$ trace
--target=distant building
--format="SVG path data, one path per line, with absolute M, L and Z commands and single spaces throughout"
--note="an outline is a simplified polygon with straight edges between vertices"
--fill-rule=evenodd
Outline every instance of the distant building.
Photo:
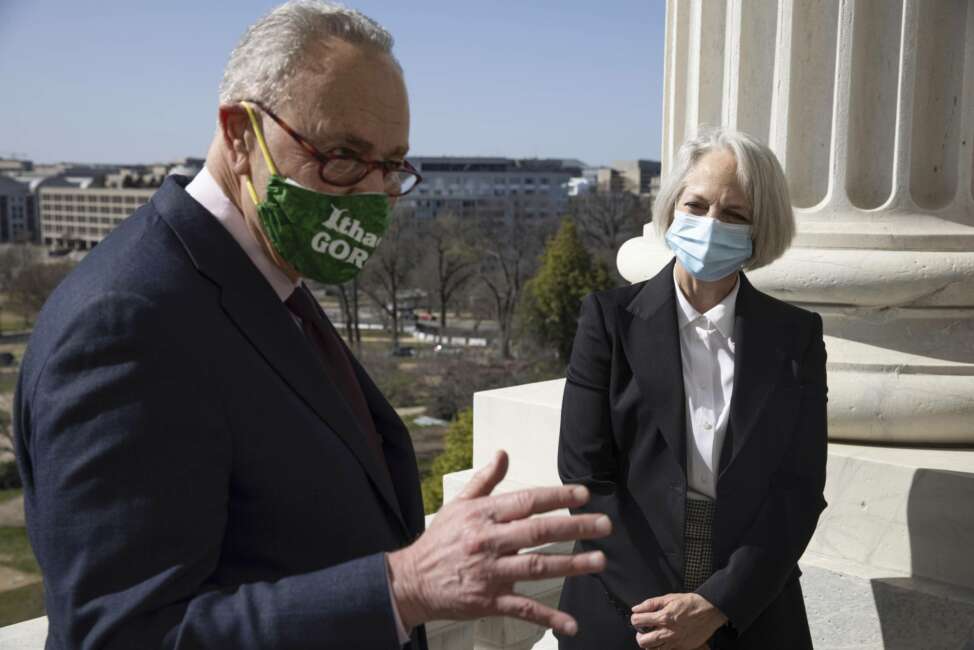
M 611 166 L 586 169 L 584 178 L 588 180 L 593 191 L 608 193 L 628 192 L 648 199 L 656 195 L 660 181 L 661 166 L 658 161 L 646 160 L 615 161 Z
M 611 168 L 617 172 L 618 176 L 619 189 L 641 195 L 654 194 L 654 187 L 658 188 L 661 171 L 661 165 L 659 161 L 645 160 L 625 160 L 612 163 Z
M 151 198 L 157 188 L 124 188 L 80 187 L 59 179 L 53 179 L 40 187 L 38 191 L 41 220 L 41 238 L 43 243 L 51 248 L 85 250 L 92 248 L 104 238 L 119 223 Z
M 32 170 L 33 166 L 32 161 L 19 159 L 8 159 L 0 158 L 0 175 L 9 175 Z
M 533 218 L 555 217 L 564 214 L 570 192 L 569 181 L 581 175 L 584 163 L 577 160 L 549 159 L 515 159 L 496 157 L 409 157 L 410 162 L 416 166 L 424 180 L 415 190 L 400 201 L 401 205 L 413 208 L 418 216 L 428 218 L 443 214 L 450 214 L 463 219 L 509 220 L 517 215 Z
M 101 165 L 92 166 L 63 164 L 36 167 L 31 174 L 21 176 L 30 178 L 31 188 L 36 194 L 39 207 L 40 228 L 39 241 L 54 249 L 89 250 L 99 243 L 111 230 L 139 207 L 147 202 L 168 175 L 173 173 L 192 177 L 202 169 L 203 159 L 187 158 L 174 164 L 130 165 L 123 166 Z
M 37 224 L 37 215 L 35 198 L 30 189 L 29 185 L 0 174 L 0 242 L 38 242 L 40 234 Z
M 597 188 L 599 192 L 608 193 L 619 193 L 627 190 L 623 176 L 617 169 L 610 167 L 603 167 L 598 169 L 597 180 Z

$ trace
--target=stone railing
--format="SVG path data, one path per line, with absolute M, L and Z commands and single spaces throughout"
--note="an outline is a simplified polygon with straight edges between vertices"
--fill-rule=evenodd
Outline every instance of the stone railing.
M 974 620 L 974 481 L 974 450 L 862 446 L 832 443 L 829 452 L 826 498 L 829 504 L 803 559 L 803 585 L 815 648 L 882 648 L 894 638 L 890 647 L 959 648 L 970 639 L 970 621 Z M 474 467 L 483 466 L 498 448 L 509 451 L 509 473 L 497 492 L 557 483 L 556 454 L 563 379 L 483 392 L 474 397 Z M 538 626 L 508 619 L 483 619 L 469 622 L 434 621 L 427 626 L 431 650 L 552 650 L 558 646 L 554 638 Z M 6 650 L 42 650 L 47 626 L 43 618 L 0 629 L 0 646 Z M 558 604 L 561 580 L 518 584 L 518 591 L 552 605 Z M 452 499 L 467 482 L 473 469 L 444 476 L 444 499 Z M 568 544 L 544 546 L 544 552 L 568 552 Z

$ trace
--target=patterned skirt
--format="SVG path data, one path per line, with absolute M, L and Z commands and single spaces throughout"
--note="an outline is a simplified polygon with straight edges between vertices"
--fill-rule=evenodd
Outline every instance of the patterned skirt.
M 715 508 L 714 501 L 701 499 L 687 498 L 686 504 L 685 551 L 684 580 L 684 588 L 686 592 L 693 592 L 710 577 L 713 571 L 712 533 Z

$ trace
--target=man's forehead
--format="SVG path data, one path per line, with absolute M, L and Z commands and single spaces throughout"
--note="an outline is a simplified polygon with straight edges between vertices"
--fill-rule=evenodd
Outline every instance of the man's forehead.
M 337 139 L 361 149 L 370 148 L 391 149 L 405 147 L 408 141 L 409 123 L 408 101 L 402 77 L 391 58 L 386 55 L 365 52 L 351 55 L 346 52 L 323 65 L 310 66 L 296 76 L 291 97 L 293 102 L 290 108 L 296 122 L 295 127 L 314 143 L 332 146 Z
M 408 115 L 403 119 L 392 119 L 388 116 L 378 115 L 370 115 L 366 112 L 357 110 L 347 111 L 325 108 L 317 110 L 309 110 L 303 123 L 307 125 L 302 133 L 315 144 L 325 147 L 348 146 L 363 152 L 372 152 L 378 149 L 383 153 L 405 152 L 408 147 Z

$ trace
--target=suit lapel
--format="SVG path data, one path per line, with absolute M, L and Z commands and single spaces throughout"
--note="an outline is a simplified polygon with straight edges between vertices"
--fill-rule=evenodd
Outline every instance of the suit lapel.
M 395 491 L 388 476 L 381 470 L 378 458 L 368 445 L 366 437 L 338 389 L 309 348 L 309 343 L 295 324 L 290 314 L 275 294 L 271 303 L 262 307 L 252 295 L 225 288 L 222 297 L 224 309 L 256 349 L 281 377 L 351 450 L 401 525 L 405 528 Z
M 345 346 L 366 401 L 377 431 L 382 439 L 384 456 L 393 482 L 392 488 L 399 514 L 412 538 L 421 533 L 424 527 L 424 514 L 421 491 L 415 488 L 419 483 L 418 469 L 414 451 L 408 430 L 396 412 L 349 349 Z M 319 305 L 319 312 L 327 326 L 331 328 L 335 336 L 339 336 L 330 320 Z
M 734 385 L 729 417 L 732 444 L 729 463 L 721 462 L 720 477 L 726 472 L 754 432 L 785 357 L 782 333 L 769 325 L 773 321 L 763 303 L 763 295 L 753 288 L 745 276 L 741 274 L 741 284 L 735 309 L 734 339 L 735 343 L 735 362 Z M 726 454 L 722 454 L 722 460 L 726 458 Z
M 642 396 L 641 406 L 653 410 L 663 436 L 674 455 L 673 459 L 686 475 L 686 440 L 685 401 L 673 273 L 673 261 L 658 274 L 647 282 L 633 300 L 620 314 L 623 344 Z
M 152 199 L 160 214 L 177 236 L 200 271 L 221 288 L 221 306 L 256 350 L 282 379 L 347 446 L 361 465 L 403 529 L 408 532 L 391 482 L 381 469 L 360 428 L 337 388 L 322 370 L 320 363 L 308 348 L 308 342 L 275 292 L 225 229 L 206 211 L 186 194 L 174 179 L 170 178 Z
M 353 364 L 377 428 L 382 436 L 384 452 L 390 472 L 396 487 L 396 493 L 401 510 L 412 537 L 418 536 L 425 529 L 425 516 L 416 458 L 409 431 L 393 408 L 375 385 L 366 371 L 353 356 Z

